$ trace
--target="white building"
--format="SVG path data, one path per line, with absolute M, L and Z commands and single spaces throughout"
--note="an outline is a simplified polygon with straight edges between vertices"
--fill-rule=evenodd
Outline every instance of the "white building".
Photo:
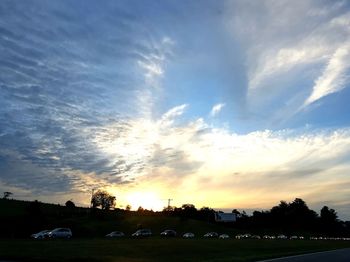
M 227 213 L 215 212 L 215 221 L 218 222 L 235 222 L 236 220 L 236 214 L 232 213 Z

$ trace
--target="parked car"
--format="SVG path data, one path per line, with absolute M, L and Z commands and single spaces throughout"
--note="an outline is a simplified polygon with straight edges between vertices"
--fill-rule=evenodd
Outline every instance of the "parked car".
M 221 239 L 228 239 L 229 237 L 229 235 L 227 234 L 222 234 L 218 237 Z
M 134 233 L 131 235 L 134 237 L 147 237 L 152 235 L 152 231 L 149 229 L 141 229 L 139 230 L 138 230 Z
M 41 231 L 37 233 L 32 234 L 31 237 L 31 238 L 36 239 L 44 239 L 49 237 L 48 232 L 49 234 L 50 230 L 45 230 Z
M 106 237 L 114 238 L 123 237 L 126 235 L 122 232 L 118 231 L 114 231 L 106 235 Z
M 218 237 L 218 233 L 214 232 L 209 232 L 205 234 L 204 237 L 209 238 L 214 238 Z
M 263 239 L 274 239 L 277 238 L 273 235 L 265 235 L 264 234 Z
M 279 236 L 278 234 L 277 239 L 288 239 L 288 237 L 282 234 L 280 235 Z
M 236 235 L 236 237 L 234 238 L 239 239 L 248 239 L 252 237 L 251 234 L 245 233 L 247 234 L 242 234 Z
M 183 238 L 194 238 L 195 235 L 192 233 L 190 232 L 186 232 L 188 233 L 183 234 Z
M 166 230 L 162 232 L 161 233 L 160 235 L 164 237 L 176 237 L 177 234 L 176 231 L 172 230 Z
M 72 237 L 72 233 L 70 229 L 68 228 L 57 228 L 53 230 L 48 233 L 48 237 L 51 238 L 63 238 L 70 239 Z

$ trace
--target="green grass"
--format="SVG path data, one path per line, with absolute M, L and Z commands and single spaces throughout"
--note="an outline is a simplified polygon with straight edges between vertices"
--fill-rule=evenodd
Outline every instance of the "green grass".
M 350 247 L 350 243 L 342 241 L 310 241 L 306 240 L 302 241 L 254 240 L 238 240 L 200 239 L 163 239 L 156 237 L 145 239 L 88 239 L 56 240 L 33 241 L 35 240 L 0 240 L 0 259 L 7 259 L 25 261 L 90 261 L 103 262 L 128 261 L 132 262 L 165 261 L 169 262 L 176 261 L 210 261 L 214 262 L 237 261 L 255 261 L 261 259 L 326 250 L 341 248 Z

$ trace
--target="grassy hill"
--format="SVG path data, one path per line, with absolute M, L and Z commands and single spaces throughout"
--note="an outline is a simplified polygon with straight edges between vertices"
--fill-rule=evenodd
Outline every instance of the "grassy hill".
M 148 212 L 140 213 L 131 211 L 117 210 L 106 211 L 96 210 L 93 212 L 88 208 L 69 208 L 59 205 L 25 201 L 0 199 L 0 236 L 5 237 L 27 237 L 34 232 L 46 229 L 50 229 L 58 227 L 67 227 L 71 228 L 75 237 L 101 237 L 114 230 L 123 231 L 126 235 L 130 235 L 139 228 L 150 228 L 156 236 L 165 229 L 174 229 L 180 234 L 186 232 L 192 232 L 199 236 L 209 231 L 215 231 L 219 233 L 224 233 L 237 234 L 236 230 L 221 225 L 180 217 L 167 216 L 160 212 Z

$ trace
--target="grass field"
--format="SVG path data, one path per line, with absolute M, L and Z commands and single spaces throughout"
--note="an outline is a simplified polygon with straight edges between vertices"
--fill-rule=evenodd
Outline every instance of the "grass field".
M 27 239 L 19 240 L 0 240 L 0 259 L 8 259 L 14 261 L 87 261 L 105 262 L 123 261 L 127 262 L 160 261 L 211 261 L 215 262 L 234 261 L 256 261 L 261 259 L 277 257 L 281 256 L 341 248 L 350 247 L 350 243 L 343 241 L 319 241 L 299 240 L 295 241 L 267 240 L 237 240 L 233 239 L 229 240 L 211 239 L 164 239 L 153 237 L 148 239 L 91 239 L 52 240 L 36 241 Z

